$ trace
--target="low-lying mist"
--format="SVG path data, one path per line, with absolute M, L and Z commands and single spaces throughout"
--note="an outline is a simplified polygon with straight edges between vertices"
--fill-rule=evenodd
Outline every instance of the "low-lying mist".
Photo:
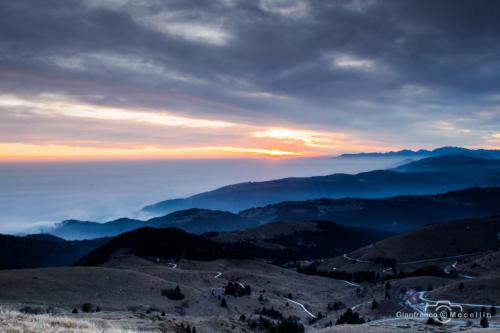
M 242 182 L 267 180 L 293 176 L 312 176 L 336 173 L 354 173 L 391 167 L 401 161 L 397 158 L 372 159 L 352 158 L 286 158 L 284 159 L 243 159 L 189 160 L 78 162 L 48 162 L 6 163 L 0 164 L 0 232 L 6 233 L 27 232 L 34 232 L 53 223 L 68 219 L 92 220 L 102 222 L 122 217 L 148 218 L 138 211 L 144 206 L 162 200 L 188 196 L 229 184 Z

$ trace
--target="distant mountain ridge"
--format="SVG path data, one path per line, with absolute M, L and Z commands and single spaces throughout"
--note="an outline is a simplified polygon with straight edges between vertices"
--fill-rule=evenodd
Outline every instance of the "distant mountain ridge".
M 413 230 L 431 223 L 439 223 L 463 218 L 486 217 L 500 214 L 500 187 L 492 188 L 472 188 L 433 195 L 406 195 L 376 199 L 351 198 L 335 199 L 318 199 L 306 201 L 286 202 L 245 210 L 238 214 L 247 219 L 267 223 L 278 221 L 289 221 L 326 220 L 353 227 L 362 227 L 397 232 L 403 232 Z
M 87 239 L 114 236 L 143 227 L 163 228 L 173 226 L 185 231 L 197 233 L 239 231 L 265 224 L 278 221 L 299 222 L 314 220 L 332 221 L 347 226 L 375 229 L 392 232 L 404 232 L 432 223 L 442 222 L 455 219 L 500 215 L 500 186 L 490 188 L 472 188 L 433 195 L 407 195 L 376 199 L 351 198 L 335 199 L 324 198 L 305 201 L 291 201 L 243 210 L 237 214 L 227 212 L 193 209 L 178 211 L 164 216 L 151 219 L 147 221 L 122 219 L 104 223 L 71 220 L 56 224 L 53 229 L 45 231 L 69 239 Z
M 234 213 L 219 211 L 193 208 L 188 210 L 177 211 L 160 217 L 156 217 L 145 221 L 142 220 L 123 218 L 103 223 L 86 221 L 70 220 L 64 221 L 55 225 L 51 228 L 44 230 L 44 232 L 69 240 L 82 239 L 91 239 L 101 237 L 109 237 L 114 236 L 143 227 L 160 228 L 173 227 L 181 229 L 185 231 L 198 234 L 210 231 L 231 231 L 249 227 L 255 225 Z
M 442 147 L 430 150 L 423 149 L 417 150 L 412 150 L 406 149 L 397 151 L 383 152 L 354 153 L 340 155 L 336 158 L 352 158 L 387 157 L 417 158 L 435 157 L 437 156 L 454 155 L 489 158 L 500 158 L 500 150 L 480 149 L 472 149 L 448 146 L 446 147 Z
M 411 162 L 402 166 L 387 170 L 378 170 L 354 174 L 335 174 L 326 176 L 287 178 L 261 182 L 253 182 L 228 185 L 215 190 L 198 194 L 182 199 L 167 200 L 142 208 L 147 212 L 157 214 L 163 214 L 178 210 L 193 208 L 193 207 L 234 212 L 255 207 L 286 201 L 298 201 L 322 198 L 333 198 L 351 197 L 374 198 L 386 197 L 404 194 L 431 194 L 477 186 L 485 187 L 490 186 L 500 186 L 500 159 L 453 155 L 442 155 Z

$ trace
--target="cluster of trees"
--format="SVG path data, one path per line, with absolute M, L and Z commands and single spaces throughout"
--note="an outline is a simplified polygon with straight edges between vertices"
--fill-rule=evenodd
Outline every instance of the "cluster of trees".
M 260 309 L 258 309 L 254 312 L 257 314 L 264 316 L 266 316 L 273 319 L 279 320 L 283 320 L 283 316 L 282 313 L 277 310 L 274 309 L 274 307 L 269 308 L 263 307 Z
M 174 330 L 175 330 L 175 333 L 196 333 L 197 331 L 195 327 L 192 327 L 188 324 L 184 325 L 182 322 L 181 324 L 176 326 Z
M 356 272 L 336 271 L 326 271 L 320 270 L 314 265 L 303 266 L 299 265 L 296 267 L 297 272 L 308 275 L 313 275 L 348 281 L 358 283 L 378 283 L 389 280 L 409 277 L 428 276 L 445 277 L 449 276 L 438 266 L 428 266 L 416 269 L 415 271 L 406 272 L 402 270 L 396 274 L 389 274 L 381 277 L 379 273 L 372 271 L 360 271 Z
M 340 309 L 344 308 L 345 306 L 342 302 L 338 301 L 333 302 L 335 303 L 329 303 L 327 306 L 328 313 L 329 312 L 334 311 L 338 311 Z
M 224 295 L 231 295 L 237 297 L 239 297 L 252 294 L 251 293 L 251 287 L 248 285 L 240 285 L 240 283 L 234 282 L 228 282 L 228 283 L 225 287 Z
M 336 325 L 347 324 L 362 324 L 366 322 L 364 318 L 360 317 L 358 313 L 357 312 L 353 312 L 351 308 L 349 308 L 336 320 Z
M 176 288 L 170 289 L 162 289 L 161 291 L 161 295 L 166 297 L 171 300 L 180 300 L 184 299 L 185 296 L 182 293 L 179 286 L 174 287 Z
M 257 320 L 253 320 L 249 322 L 249 327 L 252 329 L 258 329 L 267 331 L 269 333 L 303 333 L 305 330 L 303 325 L 299 322 L 297 318 L 292 316 L 278 320 L 273 320 L 265 317 L 261 315 Z
M 385 275 L 384 280 L 396 279 L 410 277 L 427 276 L 446 277 L 448 276 L 440 267 L 436 266 L 425 266 L 409 272 L 406 272 L 402 270 L 397 274 Z
M 303 267 L 299 265 L 297 267 L 297 272 L 308 275 L 313 275 L 325 277 L 353 282 L 359 283 L 366 282 L 372 283 L 376 283 L 381 279 L 378 273 L 371 271 L 361 271 L 352 273 L 344 271 L 328 271 L 318 270 L 315 265 L 311 265 Z

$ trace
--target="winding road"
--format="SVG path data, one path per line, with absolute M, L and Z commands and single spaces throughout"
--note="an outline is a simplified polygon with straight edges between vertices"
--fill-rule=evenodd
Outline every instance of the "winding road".
M 284 298 L 289 302 L 290 302 L 299 306 L 311 317 L 316 319 L 317 317 L 308 310 L 306 308 L 303 304 L 296 301 L 292 300 L 288 298 Z

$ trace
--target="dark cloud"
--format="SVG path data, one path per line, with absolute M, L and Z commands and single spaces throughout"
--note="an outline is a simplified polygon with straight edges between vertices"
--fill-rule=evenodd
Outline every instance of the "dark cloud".
M 439 145 L 444 143 L 478 145 L 495 132 L 499 124 L 497 103 L 500 99 L 500 3 L 496 1 L 451 0 L 433 1 L 402 0 L 312 1 L 132 1 L 122 0 L 52 1 L 20 0 L 0 3 L 0 76 L 0 89 L 5 93 L 25 94 L 50 93 L 66 93 L 82 99 L 119 106 L 170 107 L 184 114 L 222 118 L 249 123 L 296 124 L 336 131 L 346 129 L 383 142 L 398 139 L 401 144 Z

